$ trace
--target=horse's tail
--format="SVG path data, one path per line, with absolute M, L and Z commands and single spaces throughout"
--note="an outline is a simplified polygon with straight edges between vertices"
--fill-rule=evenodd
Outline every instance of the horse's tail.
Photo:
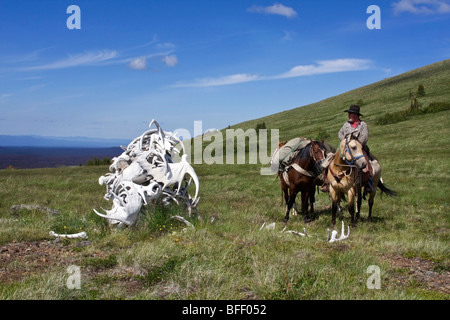
M 398 195 L 398 193 L 397 192 L 386 187 L 380 179 L 380 180 L 377 185 L 380 190 L 388 196 L 394 197 Z

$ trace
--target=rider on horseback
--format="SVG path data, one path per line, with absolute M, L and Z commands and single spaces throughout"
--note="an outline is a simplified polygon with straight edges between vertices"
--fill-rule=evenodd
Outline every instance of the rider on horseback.
M 369 136 L 369 130 L 366 122 L 364 122 L 359 118 L 363 116 L 360 112 L 360 107 L 357 105 L 351 105 L 349 109 L 344 111 L 348 113 L 349 120 L 345 122 L 341 129 L 339 131 L 338 136 L 341 141 L 348 135 L 351 134 L 360 142 L 363 148 L 365 155 L 368 159 L 373 160 L 373 158 L 370 154 L 370 151 L 367 145 L 367 143 Z M 322 192 L 329 192 L 329 183 L 327 178 L 328 164 L 325 165 L 327 166 L 323 166 L 323 171 L 322 175 L 323 183 L 321 189 Z M 369 181 L 372 174 L 370 164 L 369 167 Z

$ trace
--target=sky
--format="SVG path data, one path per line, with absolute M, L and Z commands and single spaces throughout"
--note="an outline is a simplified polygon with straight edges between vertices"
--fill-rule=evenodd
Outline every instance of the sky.
M 202 129 L 222 129 L 234 124 L 310 104 L 407 71 L 450 58 L 450 0 L 383 0 L 325 1 L 287 0 L 274 1 L 252 0 L 145 0 L 70 0 L 0 0 L 0 135 L 28 135 L 130 139 L 142 135 L 153 118 L 168 132 L 183 128 L 193 133 L 194 121 L 202 121 Z

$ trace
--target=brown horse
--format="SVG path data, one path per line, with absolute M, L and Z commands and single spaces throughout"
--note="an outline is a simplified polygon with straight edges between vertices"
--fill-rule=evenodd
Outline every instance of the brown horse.
M 290 165 L 278 172 L 278 177 L 280 178 L 282 191 L 284 194 L 284 198 L 286 205 L 286 212 L 284 220 L 285 224 L 289 219 L 289 213 L 292 208 L 294 208 L 294 216 L 297 212 L 295 202 L 297 194 L 301 191 L 302 211 L 304 215 L 305 222 L 309 221 L 308 210 L 308 205 L 310 205 L 310 212 L 314 214 L 314 206 L 315 198 L 314 196 L 317 176 L 319 176 L 321 172 L 320 163 L 324 158 L 324 147 L 322 143 L 316 141 L 312 141 L 308 145 L 301 150 Z
M 330 194 L 332 201 L 332 216 L 331 227 L 334 227 L 336 220 L 336 215 L 341 199 L 347 195 L 348 199 L 349 212 L 351 216 L 351 221 L 353 225 L 355 221 L 355 201 L 356 187 L 355 189 L 357 170 L 360 169 L 365 169 L 368 165 L 367 161 L 360 143 L 350 135 L 342 140 L 338 149 L 335 154 L 334 160 L 329 165 L 327 177 L 330 184 Z

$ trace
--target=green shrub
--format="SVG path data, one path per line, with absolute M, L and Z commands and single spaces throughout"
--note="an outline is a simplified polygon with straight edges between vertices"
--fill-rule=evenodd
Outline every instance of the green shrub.
M 416 115 L 420 115 L 430 113 L 434 113 L 443 111 L 450 110 L 450 102 L 434 102 L 430 103 L 428 107 L 422 109 L 422 106 L 415 98 L 409 109 L 390 113 L 390 112 L 383 115 L 376 120 L 376 125 L 384 125 L 396 123 L 408 120 L 412 116 Z
M 266 129 L 266 125 L 265 122 L 262 122 L 257 124 L 255 129 L 257 134 L 258 134 L 260 129 Z
M 430 103 L 426 110 L 427 113 L 432 113 L 439 112 L 443 111 L 450 110 L 450 102 L 433 102 L 431 103 Z
M 418 88 L 417 92 L 418 96 L 425 96 L 425 90 L 423 84 L 420 84 L 418 87 Z
M 404 110 L 406 111 L 401 111 L 397 112 L 387 113 L 377 119 L 376 122 L 377 125 L 386 125 L 395 123 L 407 120 L 409 116 L 410 111 L 408 110 Z

